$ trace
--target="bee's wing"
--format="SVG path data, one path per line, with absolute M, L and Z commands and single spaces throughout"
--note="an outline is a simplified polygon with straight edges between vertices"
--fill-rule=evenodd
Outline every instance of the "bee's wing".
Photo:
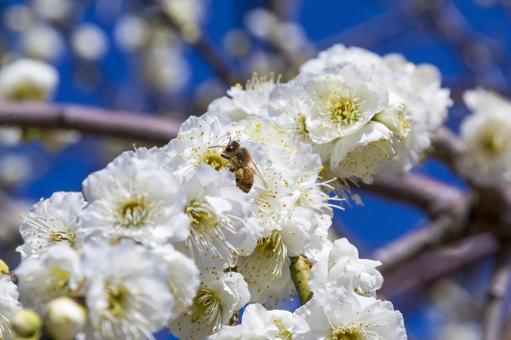
M 269 186 L 261 172 L 253 160 L 251 158 L 251 163 L 258 176 L 261 178 L 264 184 L 268 189 L 269 187 Z

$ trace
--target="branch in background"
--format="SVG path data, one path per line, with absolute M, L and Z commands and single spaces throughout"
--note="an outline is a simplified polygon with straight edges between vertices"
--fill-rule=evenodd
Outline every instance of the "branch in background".
M 497 253 L 492 277 L 488 293 L 485 307 L 484 324 L 484 340 L 498 340 L 502 339 L 502 331 L 504 318 L 506 293 L 509 285 L 511 270 L 509 258 L 511 254 L 511 249 L 509 245 L 504 245 Z
M 451 216 L 447 215 L 438 218 L 424 227 L 406 234 L 382 249 L 377 250 L 375 254 L 375 258 L 383 262 L 382 272 L 388 272 L 399 267 L 404 263 L 420 255 L 430 249 L 434 248 L 461 237 L 465 228 L 464 218 L 460 216 Z
M 443 162 L 448 165 L 452 172 L 457 174 L 455 163 L 459 156 L 463 151 L 463 143 L 457 135 L 447 128 L 443 127 L 437 132 L 433 141 L 433 145 L 432 156 Z
M 208 38 L 202 33 L 200 37 L 196 41 L 190 42 L 190 43 L 205 60 L 211 67 L 226 86 L 228 87 L 232 85 L 238 80 L 235 72 L 231 71 L 231 67 L 229 63 L 224 59 L 226 59 L 223 55 Z
M 302 6 L 302 0 L 269 0 L 269 6 L 272 11 L 281 19 L 279 20 L 288 21 L 296 21 L 299 14 Z
M 147 114 L 111 111 L 95 108 L 80 106 L 60 104 L 32 103 L 0 103 L 0 125 L 9 126 L 31 127 L 55 129 L 67 129 L 104 136 L 125 138 L 135 141 L 147 142 L 153 144 L 164 144 L 176 136 L 181 122 L 170 118 L 166 119 L 152 117 Z
M 463 197 L 463 192 L 454 187 L 423 176 L 407 173 L 397 176 L 380 176 L 370 185 L 362 185 L 360 189 L 367 192 L 375 194 L 404 203 L 408 204 L 423 210 L 431 216 L 436 216 L 442 212 L 451 210 L 453 204 L 458 201 Z
M 158 19 L 162 20 L 177 32 L 179 33 L 184 41 L 196 49 L 199 54 L 213 70 L 223 83 L 228 87 L 237 81 L 237 73 L 232 68 L 230 63 L 225 56 L 212 42 L 206 35 L 204 31 L 188 32 L 188 28 L 184 27 L 177 22 L 174 17 L 164 10 L 164 5 L 161 0 L 144 0 L 149 4 L 155 6 L 157 10 Z
M 495 236 L 490 233 L 484 233 L 471 236 L 428 252 L 423 254 L 417 258 L 402 264 L 394 270 L 384 274 L 385 280 L 381 293 L 388 297 L 395 296 L 424 286 L 480 259 L 497 251 L 499 244 Z

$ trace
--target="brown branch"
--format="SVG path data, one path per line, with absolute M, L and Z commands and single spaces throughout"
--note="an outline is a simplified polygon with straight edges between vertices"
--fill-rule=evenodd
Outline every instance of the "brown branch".
M 202 34 L 198 40 L 190 43 L 211 67 L 226 86 L 230 86 L 231 85 L 238 80 L 235 72 L 231 71 L 231 67 L 222 53 L 216 47 L 211 41 L 210 39 Z
M 161 20 L 170 27 L 180 34 L 184 41 L 194 48 L 212 69 L 224 84 L 228 87 L 238 80 L 236 72 L 232 70 L 231 65 L 224 54 L 213 43 L 205 34 L 205 32 L 201 31 L 194 32 L 191 37 L 187 32 L 188 28 L 183 26 L 175 20 L 175 18 L 164 10 L 164 5 L 161 0 L 144 0 L 149 4 L 153 6 L 157 9 L 157 18 Z
M 31 103 L 0 103 L 0 125 L 7 126 L 33 127 L 55 129 L 69 129 L 104 136 L 125 138 L 131 140 L 159 144 L 165 144 L 172 138 L 176 136 L 180 122 L 169 118 L 167 119 L 153 117 L 147 114 L 139 114 L 115 111 L 110 111 L 96 108 L 81 106 L 61 104 Z
M 453 203 L 460 200 L 463 196 L 463 193 L 455 187 L 445 184 L 424 176 L 407 173 L 397 176 L 380 176 L 370 185 L 362 185 L 360 189 L 367 192 L 372 193 L 407 204 L 408 204 L 423 210 L 432 216 L 437 216 L 442 212 L 450 210 Z
M 484 233 L 473 235 L 466 238 L 425 253 L 418 257 L 400 265 L 400 266 L 391 271 L 384 273 L 385 280 L 381 293 L 387 297 L 395 296 L 418 288 L 428 284 L 478 260 L 495 252 L 498 248 L 498 242 L 492 233 Z
M 511 269 L 509 261 L 509 255 L 511 255 L 511 249 L 508 245 L 504 245 L 497 253 L 495 261 L 494 269 L 486 301 L 484 321 L 484 340 L 500 340 L 501 338 L 505 308 L 505 301 L 511 275 Z
M 437 132 L 433 141 L 433 145 L 432 156 L 443 162 L 448 165 L 451 170 L 455 173 L 457 173 L 456 162 L 460 155 L 463 151 L 463 143 L 457 135 L 447 128 L 443 127 Z
M 457 216 L 452 216 L 448 215 L 442 216 L 423 227 L 418 230 L 415 230 L 406 234 L 382 249 L 376 250 L 375 257 L 383 263 L 382 271 L 388 272 L 428 250 L 456 239 L 460 238 L 465 228 L 464 218 L 460 214 Z

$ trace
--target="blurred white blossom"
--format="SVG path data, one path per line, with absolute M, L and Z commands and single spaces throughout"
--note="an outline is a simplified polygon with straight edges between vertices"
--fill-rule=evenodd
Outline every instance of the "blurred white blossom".
M 28 59 L 20 59 L 10 64 L 4 66 L 0 71 L 0 100 L 9 101 L 15 101 L 46 100 L 52 97 L 59 80 L 58 74 L 53 66 L 39 61 Z
M 91 61 L 95 61 L 101 59 L 106 53 L 108 49 L 108 39 L 104 32 L 97 26 L 88 23 L 79 25 L 72 34 L 71 43 L 76 54 L 81 58 Z
M 497 184 L 511 181 L 511 102 L 496 94 L 482 89 L 476 89 L 465 93 L 464 99 L 467 106 L 473 112 L 463 120 L 460 130 L 464 145 L 464 151 L 458 167 L 461 172 L 474 181 L 483 184 Z
M 53 26 L 42 23 L 32 25 L 22 33 L 22 42 L 25 53 L 28 57 L 45 60 L 49 62 L 54 62 L 59 60 L 65 52 L 65 43 L 59 31 L 57 31 Z

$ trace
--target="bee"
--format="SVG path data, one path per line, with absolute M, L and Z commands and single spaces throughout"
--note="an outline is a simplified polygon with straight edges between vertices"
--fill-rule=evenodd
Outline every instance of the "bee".
M 224 148 L 221 155 L 224 159 L 228 160 L 229 169 L 235 176 L 236 183 L 239 188 L 246 193 L 250 191 L 254 183 L 257 168 L 252 159 L 250 152 L 244 147 L 242 147 L 238 141 L 232 140 Z

